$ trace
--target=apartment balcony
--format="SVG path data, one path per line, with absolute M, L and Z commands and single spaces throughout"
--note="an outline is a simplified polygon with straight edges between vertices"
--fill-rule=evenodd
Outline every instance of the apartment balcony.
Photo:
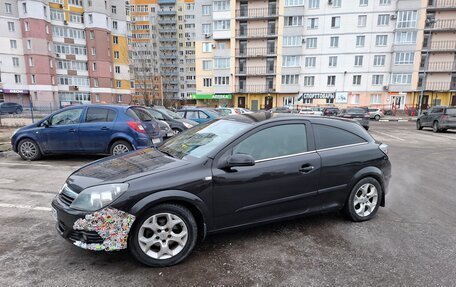
M 157 21 L 158 24 L 161 25 L 169 25 L 176 24 L 176 19 L 160 19 L 160 17 Z
M 177 39 L 173 37 L 159 37 L 159 42 L 177 42 Z
M 160 54 L 160 58 L 163 59 L 175 59 L 179 56 L 176 54 Z
M 437 20 L 432 26 L 427 26 L 426 29 L 434 31 L 455 31 L 456 29 L 456 19 L 439 19 L 441 20 Z
M 157 14 L 160 16 L 164 15 L 168 15 L 173 16 L 171 15 L 176 15 L 176 11 L 174 10 L 159 10 L 161 11 L 157 11 Z
M 432 41 L 430 44 L 429 50 L 435 52 L 435 51 L 448 52 L 454 52 L 456 49 L 456 41 L 451 40 L 447 40 L 445 41 Z
M 277 37 L 277 28 L 275 27 L 266 27 L 264 28 L 245 28 L 237 29 L 236 32 L 236 37 L 242 39 L 264 38 L 268 38 Z
M 176 0 L 158 0 L 158 3 L 159 5 L 164 4 L 164 5 L 171 4 L 175 4 L 176 2 Z
M 274 47 L 264 48 L 266 47 L 261 47 L 259 48 L 254 48 L 236 49 L 236 57 L 247 57 L 251 58 L 260 57 L 271 57 L 276 56 L 276 48 Z
M 161 62 L 160 67 L 165 68 L 176 68 L 178 67 L 178 63 L 166 62 L 167 63 L 162 63 Z
M 236 73 L 237 76 L 258 76 L 275 75 L 275 67 L 258 66 L 255 66 L 251 67 L 244 67 L 243 69 L 237 68 Z
M 275 86 L 261 85 L 250 85 L 247 84 L 243 85 L 236 85 L 235 88 L 235 92 L 240 93 L 273 93 L 276 91 Z
M 425 85 L 425 90 L 440 91 L 449 91 L 450 89 L 451 83 L 449 82 L 426 82 Z
M 160 75 L 165 76 L 174 76 L 178 75 L 178 70 L 176 69 L 168 69 L 160 71 Z
M 158 28 L 158 32 L 161 33 L 176 33 L 177 31 L 175 27 L 174 28 L 172 27 L 167 27 L 159 26 Z
M 456 62 L 429 62 L 428 65 L 427 71 L 430 72 L 449 72 L 456 71 Z
M 178 85 L 179 83 L 179 81 L 177 80 L 171 79 L 173 80 L 164 80 L 163 79 L 162 84 L 167 85 Z
M 456 10 L 456 0 L 429 0 L 428 9 L 431 10 Z
M 262 19 L 277 18 L 278 16 L 278 9 L 276 8 L 243 8 L 241 9 L 237 9 L 236 12 L 236 19 L 244 20 L 245 19 Z
M 164 88 L 163 91 L 166 92 L 173 92 L 171 93 L 175 92 L 178 92 L 179 90 L 179 88 Z

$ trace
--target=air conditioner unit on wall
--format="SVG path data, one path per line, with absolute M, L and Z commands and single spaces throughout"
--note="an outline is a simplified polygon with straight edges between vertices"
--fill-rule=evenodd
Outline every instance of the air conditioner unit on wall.
M 205 38 L 210 38 L 211 36 L 211 34 L 207 33 L 204 34 Z
M 216 44 L 212 44 L 212 48 L 215 49 L 216 48 Z
M 332 0 L 328 0 L 328 4 L 331 5 L 333 4 L 333 1 Z
M 389 90 L 389 86 L 383 86 L 383 90 L 388 91 Z
M 77 90 L 75 91 L 79 90 L 79 87 L 78 86 L 74 86 L 74 90 Z
M 392 14 L 390 17 L 391 20 L 396 20 L 397 19 L 397 15 L 396 14 Z
M 64 25 L 68 25 L 68 21 L 66 20 L 64 20 Z

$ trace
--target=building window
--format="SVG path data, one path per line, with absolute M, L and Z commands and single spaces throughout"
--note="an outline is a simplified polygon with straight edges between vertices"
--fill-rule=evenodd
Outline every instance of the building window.
M 31 82 L 32 84 L 36 84 L 36 76 L 35 75 L 31 75 Z
M 391 84 L 404 85 L 406 85 L 411 84 L 412 74 L 410 73 L 393 73 L 391 79 Z
M 285 17 L 285 26 L 303 26 L 303 21 L 304 17 L 302 16 L 287 16 L 289 17 Z
M 21 75 L 16 75 L 18 74 L 14 75 L 15 79 L 15 83 L 17 84 L 21 83 Z
M 316 37 L 314 38 L 307 38 L 306 41 L 306 48 L 310 49 L 314 49 L 317 48 L 317 39 Z
M 111 12 L 114 14 L 118 13 L 117 12 L 116 6 L 112 5 L 111 8 Z
M 5 3 L 5 12 L 8 14 L 12 14 L 12 4 L 10 3 Z
M 120 66 L 115 66 L 115 73 L 120 74 Z
M 299 67 L 300 65 L 300 56 L 283 56 L 283 64 L 282 62 L 283 67 Z
M 317 29 L 318 27 L 319 18 L 308 18 L 307 21 L 307 29 Z
M 383 80 L 384 76 L 382 75 L 373 75 L 372 78 L 372 85 L 383 85 Z
M 316 57 L 305 57 L 305 67 L 315 67 L 316 65 Z
M 380 14 L 379 16 L 378 14 L 377 25 L 378 26 L 387 26 L 389 25 L 390 15 L 388 14 Z
M 359 75 L 353 75 L 353 85 L 361 85 L 361 77 L 363 76 Z
M 335 86 L 336 78 L 336 76 L 335 75 L 331 75 L 327 77 L 327 86 Z
M 376 66 L 383 66 L 385 65 L 385 61 L 386 57 L 385 55 L 374 55 L 374 61 L 373 65 Z
M 340 26 L 340 16 L 335 16 L 331 18 L 331 28 L 339 28 Z
M 99 87 L 99 83 L 97 78 L 96 80 L 94 77 L 93 81 L 94 87 Z
M 8 22 L 8 28 L 9 32 L 14 32 L 15 30 L 15 26 L 14 22 Z
M 229 77 L 227 76 L 223 77 L 215 77 L 214 79 L 215 85 L 229 85 Z
M 212 79 L 210 78 L 203 78 L 203 86 L 206 87 L 212 87 Z
M 206 16 L 212 15 L 211 14 L 211 5 L 202 5 L 202 14 Z
M 298 6 L 304 6 L 304 0 L 285 0 L 285 7 Z
M 339 36 L 334 36 L 330 37 L 330 48 L 338 48 L 339 40 Z
M 19 67 L 19 58 L 17 57 L 13 57 L 12 60 L 14 68 L 15 67 Z
M 284 36 L 283 39 L 283 46 L 286 47 L 297 46 L 301 46 L 302 44 L 302 37 L 300 36 Z
M 202 30 L 203 34 L 210 34 L 211 32 L 212 25 L 210 24 L 202 24 Z
M 282 85 L 295 85 L 299 84 L 299 75 L 295 74 L 297 75 L 282 75 Z
M 100 102 L 100 95 L 98 94 L 96 94 L 95 102 L 96 100 L 96 102 Z
M 121 81 L 120 80 L 116 80 L 116 86 L 117 88 L 121 88 Z
M 363 65 L 363 56 L 361 55 L 356 55 L 355 57 L 354 66 L 359 67 Z
M 203 47 L 202 51 L 206 53 L 212 52 L 212 43 L 210 42 L 203 42 L 203 46 L 202 49 Z
M 332 0 L 332 7 L 335 8 L 340 8 L 341 6 L 341 4 L 342 0 Z
M 391 0 L 379 0 L 379 5 L 390 5 L 391 4 Z
M 360 95 L 358 94 L 354 94 L 352 95 L 351 96 L 351 104 L 359 104 L 360 100 Z
M 219 21 L 214 21 L 213 26 L 214 24 L 214 30 L 230 30 L 230 20 L 217 20 Z
M 414 11 L 400 11 L 398 12 L 397 21 L 397 28 L 416 28 L 417 18 L 417 11 L 413 10 Z
M 214 68 L 219 69 L 226 69 L 230 68 L 230 59 L 228 58 L 215 58 L 214 61 Z
M 328 66 L 331 67 L 337 67 L 337 56 L 330 56 L 329 58 L 329 62 Z
M 225 0 L 221 1 L 214 1 L 213 4 L 213 11 L 229 11 L 230 7 L 230 1 L 228 0 Z
M 25 31 L 30 31 L 30 28 L 29 23 L 27 20 L 24 24 L 24 27 Z
M 31 40 L 27 40 L 26 42 L 27 46 L 27 49 L 32 49 L 32 44 Z
M 90 31 L 89 34 L 90 39 L 94 39 L 94 31 Z
M 398 52 L 396 53 L 395 54 L 395 63 L 396 65 L 413 64 L 414 60 L 414 52 Z
M 92 14 L 88 14 L 89 22 L 89 24 L 93 24 L 93 15 Z
M 17 44 L 16 40 L 10 40 L 10 47 L 13 49 L 17 49 Z
M 203 70 L 212 70 L 212 60 L 203 60 L 202 62 Z
M 416 42 L 417 32 L 409 31 L 405 31 L 403 32 L 396 32 L 395 35 L 395 43 L 398 44 L 415 44 Z
M 358 27 L 365 27 L 367 23 L 367 15 L 358 15 Z
M 315 76 L 305 76 L 304 79 L 304 86 L 314 86 L 315 78 Z
M 116 21 L 112 21 L 112 28 L 116 30 L 118 29 L 118 22 Z
M 25 14 L 27 14 L 27 3 L 22 3 L 22 7 L 24 15 Z
M 370 0 L 360 0 L 359 2 L 359 6 L 367 6 L 369 1 Z
M 92 70 L 95 71 L 97 70 L 97 64 L 96 63 L 92 63 Z
M 389 36 L 385 35 L 376 35 L 376 46 L 387 46 L 387 37 Z
M 29 59 L 29 66 L 31 67 L 35 66 L 34 65 L 33 57 L 29 57 L 28 61 Z
M 318 9 L 320 5 L 320 0 L 309 0 L 309 3 L 308 8 L 311 9 Z
M 96 48 L 94 47 L 91 48 L 91 53 L 92 55 L 96 55 Z
M 365 36 L 356 36 L 356 46 L 357 48 L 364 47 L 365 43 Z
M 373 104 L 381 104 L 381 94 L 371 94 L 370 97 L 370 103 Z
M 114 44 L 118 44 L 118 36 L 113 36 L 113 42 Z
M 119 52 L 118 51 L 114 51 L 114 57 L 115 59 L 119 59 Z

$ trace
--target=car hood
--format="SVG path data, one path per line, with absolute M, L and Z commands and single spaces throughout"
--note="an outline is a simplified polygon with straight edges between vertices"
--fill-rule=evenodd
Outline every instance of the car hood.
M 172 158 L 163 154 L 155 149 L 149 148 L 117 156 L 112 156 L 91 163 L 82 167 L 73 173 L 67 180 L 67 184 L 69 184 L 74 191 L 78 193 L 84 189 L 92 186 L 113 183 L 126 182 L 136 178 L 177 168 L 189 164 L 189 162 L 182 160 Z

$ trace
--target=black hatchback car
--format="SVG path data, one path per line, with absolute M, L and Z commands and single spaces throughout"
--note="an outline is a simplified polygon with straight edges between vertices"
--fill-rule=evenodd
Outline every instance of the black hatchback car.
M 0 103 L 0 114 L 19 114 L 23 112 L 23 108 L 22 105 L 16 103 L 8 102 L 3 102 L 5 103 Z
M 88 164 L 71 174 L 52 204 L 59 234 L 76 245 L 85 249 L 110 251 L 128 248 L 136 259 L 149 266 L 168 266 L 178 263 L 188 256 L 198 240 L 204 239 L 207 234 L 265 223 L 276 220 L 317 213 L 342 210 L 353 221 L 370 220 L 384 203 L 391 174 L 391 167 L 387 152 L 387 146 L 377 142 L 357 123 L 342 119 L 318 117 L 300 117 L 261 113 L 230 116 L 197 126 L 172 138 L 156 149 L 147 149 L 107 158 Z

